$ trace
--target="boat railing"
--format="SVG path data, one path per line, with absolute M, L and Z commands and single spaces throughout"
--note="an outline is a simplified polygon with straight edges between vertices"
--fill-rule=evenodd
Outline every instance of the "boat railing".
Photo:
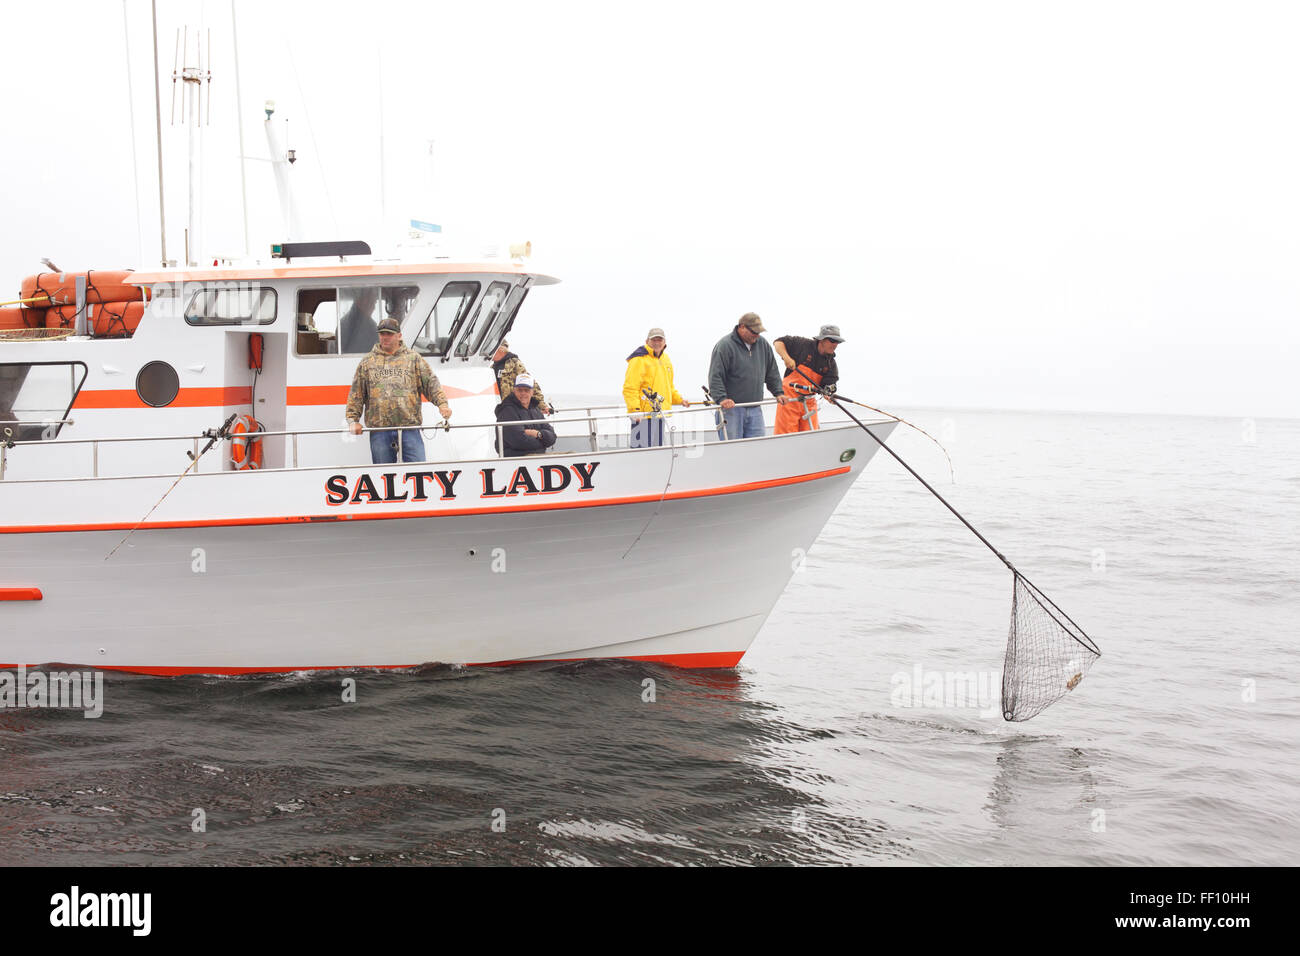
M 455 424 L 449 421 L 394 428 L 363 428 L 361 434 L 377 431 L 464 431 L 491 429 L 495 434 L 497 450 L 504 448 L 503 435 L 505 428 L 528 428 L 538 424 L 586 426 L 586 434 L 560 436 L 572 439 L 586 437 L 592 452 L 601 451 L 600 438 L 612 436 L 612 431 L 601 432 L 598 424 L 620 421 L 627 423 L 633 418 L 662 418 L 675 424 L 664 430 L 664 444 L 669 446 L 696 445 L 700 439 L 688 436 L 717 435 L 716 440 L 727 441 L 726 424 L 717 405 L 700 403 L 661 412 L 629 413 L 622 404 L 574 406 L 573 411 L 581 410 L 587 414 L 580 415 L 556 414 L 543 419 Z M 64 448 L 74 445 L 90 445 L 90 477 L 99 478 L 101 446 L 128 443 L 167 442 L 191 442 L 190 455 L 196 459 L 201 455 L 200 446 L 211 439 L 211 434 L 168 435 L 25 440 L 7 440 L 0 437 L 0 480 L 4 480 L 11 448 L 27 447 Z M 282 437 L 287 441 L 285 468 L 300 468 L 299 438 L 307 436 L 350 434 L 349 427 L 334 427 L 321 429 L 263 430 L 252 434 L 258 439 Z M 712 415 L 711 424 L 692 431 L 675 427 L 685 416 Z M 777 404 L 774 399 L 748 403 L 736 403 L 737 408 L 760 407 Z M 71 424 L 71 420 L 44 422 L 24 421 L 23 426 Z

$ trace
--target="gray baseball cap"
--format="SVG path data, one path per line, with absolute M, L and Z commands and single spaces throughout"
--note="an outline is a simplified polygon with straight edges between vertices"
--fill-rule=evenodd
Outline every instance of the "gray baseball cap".
M 378 332 L 396 332 L 400 333 L 401 329 L 399 321 L 395 318 L 391 317 L 386 317 L 378 323 Z
M 844 338 L 840 334 L 840 328 L 836 325 L 822 325 L 816 337 L 817 340 L 828 339 L 838 343 L 845 342 Z
M 764 332 L 765 330 L 760 318 L 756 313 L 750 312 L 742 316 L 738 322 L 738 324 L 743 326 L 756 333 Z
M 665 331 L 661 328 L 656 327 L 650 329 L 647 333 L 646 338 L 647 342 L 648 340 L 658 337 L 666 339 Z

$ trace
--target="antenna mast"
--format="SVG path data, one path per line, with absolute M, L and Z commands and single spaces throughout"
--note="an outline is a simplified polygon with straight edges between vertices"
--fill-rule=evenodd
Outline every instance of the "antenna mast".
M 162 144 L 160 100 L 160 88 L 156 4 L 156 0 L 152 0 L 153 58 L 155 81 L 156 136 L 157 142 L 159 201 L 161 265 L 165 268 L 168 264 L 166 249 L 165 209 Z
M 173 123 L 174 114 L 175 85 L 178 80 L 182 83 L 181 114 L 180 120 L 188 129 L 189 182 L 188 187 L 188 219 L 186 232 L 185 253 L 186 264 L 192 266 L 201 249 L 201 187 L 203 128 L 210 120 L 211 47 L 210 28 L 208 32 L 208 56 L 204 58 L 202 30 L 197 30 L 193 66 L 191 62 L 187 28 L 177 30 L 179 62 L 174 64 L 173 81 Z M 205 91 L 207 95 L 206 106 L 203 99 Z

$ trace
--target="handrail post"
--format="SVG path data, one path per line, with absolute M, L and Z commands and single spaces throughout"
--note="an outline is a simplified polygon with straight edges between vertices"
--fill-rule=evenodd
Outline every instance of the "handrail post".
M 99 442 L 95 441 L 92 445 L 92 477 L 97 478 L 98 476 L 99 448 Z
M 591 407 L 586 408 L 591 450 L 594 453 L 598 452 L 598 433 L 595 418 Z
M 299 454 L 298 439 L 299 437 L 297 432 L 295 431 L 292 436 L 292 467 L 296 469 L 298 466 Z

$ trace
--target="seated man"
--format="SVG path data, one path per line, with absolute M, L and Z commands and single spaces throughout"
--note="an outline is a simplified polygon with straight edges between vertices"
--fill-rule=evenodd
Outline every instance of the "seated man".
M 496 408 L 496 421 L 501 422 L 533 422 L 531 427 L 515 425 L 499 429 L 504 445 L 503 457 L 514 457 L 546 451 L 556 443 L 556 437 L 553 427 L 544 420 L 544 416 L 534 395 L 534 384 L 531 376 L 525 373 L 516 377 L 512 391 Z M 498 444 L 497 451 L 503 451 Z

